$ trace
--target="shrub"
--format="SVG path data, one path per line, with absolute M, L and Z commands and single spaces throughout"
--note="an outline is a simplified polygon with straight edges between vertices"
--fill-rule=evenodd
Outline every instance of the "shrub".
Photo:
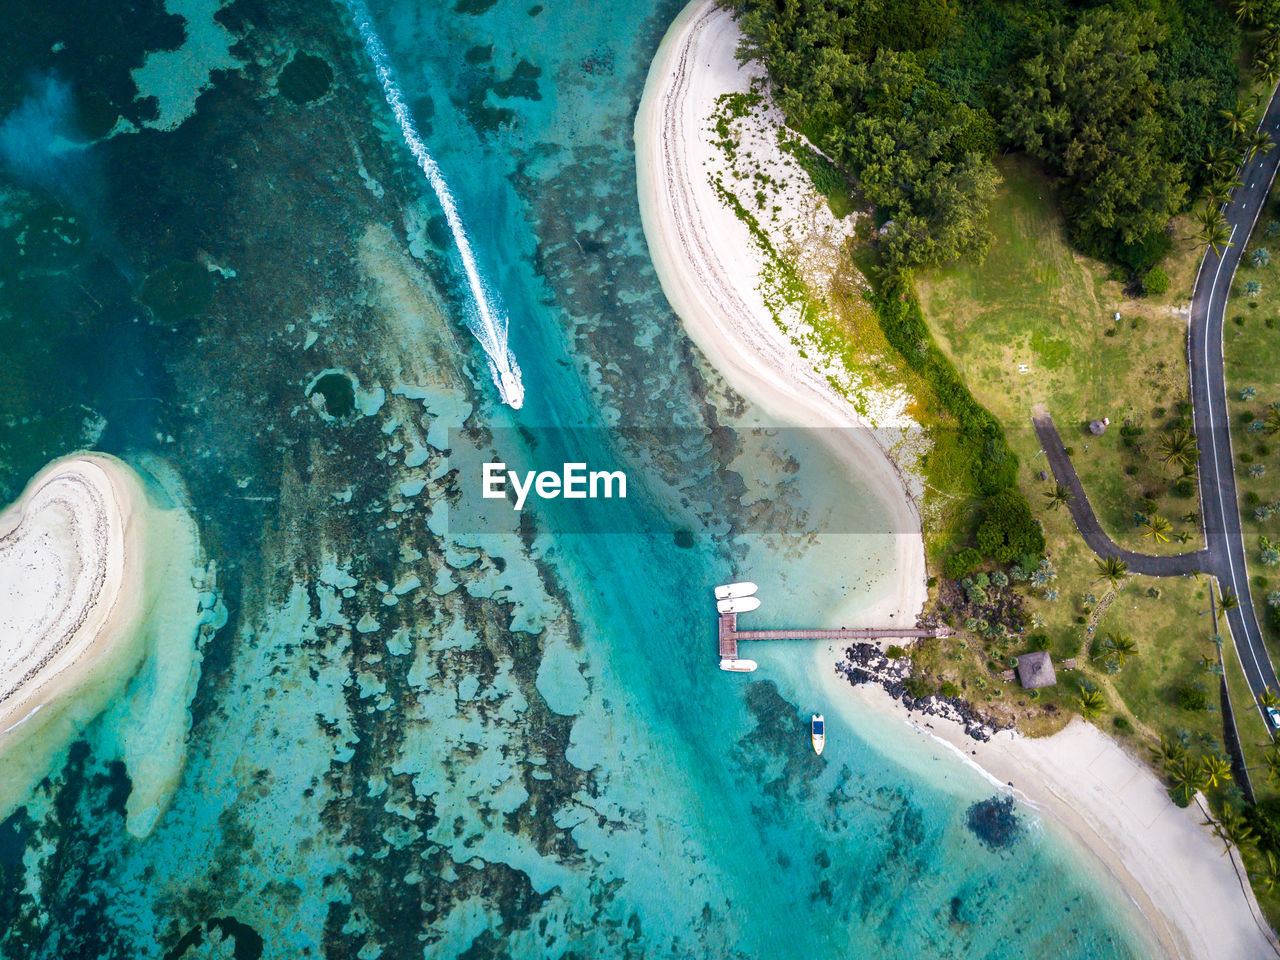
M 1075 450 L 1073 446 L 1067 445 L 1064 449 L 1065 453 L 1070 457 L 1075 455 Z
M 933 341 L 917 299 L 902 283 L 891 283 L 870 298 L 886 338 L 908 364 L 930 384 L 939 402 L 957 421 L 959 439 L 969 462 L 968 466 L 980 493 L 987 496 L 1015 488 L 1018 463 L 996 418 L 975 400 L 952 363 Z
M 979 550 L 986 556 L 1003 563 L 1011 562 L 1022 553 L 1043 554 L 1045 544 L 1042 530 L 1032 514 L 1028 503 L 1021 494 L 1013 490 L 1007 490 L 989 497 L 984 505 L 976 537 Z
M 949 698 L 954 698 L 958 697 L 960 693 L 960 689 L 954 682 L 948 681 L 944 681 L 941 685 L 938 692 L 944 697 Z
M 1180 708 L 1191 711 L 1202 711 L 1208 708 L 1208 697 L 1204 690 L 1197 685 L 1185 684 L 1178 687 L 1174 693 L 1174 701 Z
M 896 660 L 905 658 L 907 654 L 904 648 L 898 645 L 890 645 L 885 652 L 888 658 Z
M 1027 648 L 1028 652 L 1044 651 L 1050 649 L 1050 640 L 1047 634 L 1043 633 L 1036 633 L 1027 637 Z
M 933 689 L 931 685 L 923 676 L 917 675 L 912 675 L 905 680 L 903 684 L 904 688 L 909 695 L 917 699 L 921 699 L 929 696 L 933 693 Z
M 1193 477 L 1187 476 L 1182 476 L 1172 486 L 1172 492 L 1177 496 L 1183 498 L 1188 498 L 1193 497 L 1196 493 L 1196 483 Z
M 959 579 L 966 576 L 982 562 L 982 556 L 977 549 L 965 547 L 952 554 L 944 564 L 944 572 L 948 578 Z
M 1117 714 L 1113 719 L 1113 725 L 1115 729 L 1121 732 L 1127 733 L 1132 731 L 1132 725 L 1128 718 Z
M 1167 292 L 1170 286 L 1170 279 L 1167 273 L 1160 267 L 1152 267 L 1143 278 L 1142 284 L 1147 294 L 1159 296 Z

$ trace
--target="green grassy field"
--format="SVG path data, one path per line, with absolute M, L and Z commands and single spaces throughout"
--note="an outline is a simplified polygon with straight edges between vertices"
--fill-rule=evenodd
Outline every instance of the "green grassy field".
M 1103 525 L 1117 542 L 1144 552 L 1181 552 L 1202 546 L 1195 492 L 1180 497 L 1170 489 L 1178 472 L 1159 463 L 1154 451 L 1159 429 L 1176 416 L 1189 388 L 1185 356 L 1186 312 L 1199 255 L 1185 241 L 1178 245 L 1167 266 L 1173 283 L 1162 298 L 1132 299 L 1105 266 L 1072 251 L 1043 177 L 1024 161 L 1002 163 L 1003 182 L 991 215 L 995 244 L 983 263 L 963 263 L 918 277 L 917 287 L 930 327 L 976 396 L 1000 419 L 1022 463 L 1018 481 L 1042 524 L 1055 579 L 1022 602 L 1031 622 L 1020 635 L 1000 642 L 966 631 L 953 641 L 921 649 L 918 660 L 936 682 L 950 681 L 999 717 L 1017 717 L 1020 728 L 1032 734 L 1053 732 L 1079 709 L 1081 682 L 1097 685 L 1107 704 L 1094 721 L 1102 728 L 1146 752 L 1164 736 L 1178 736 L 1206 750 L 1223 750 L 1207 578 L 1130 578 L 1114 598 L 1065 508 L 1052 508 L 1044 496 L 1053 486 L 1030 423 L 1031 406 L 1043 402 L 1053 413 Z M 1026 651 L 1039 640 L 1057 660 L 1075 659 L 1076 669 L 1062 671 L 1057 687 L 1034 698 L 998 675 L 1010 658 Z M 1188 540 L 1156 544 L 1133 521 L 1146 495 Z M 1097 640 L 1110 632 L 1132 636 L 1140 652 L 1117 671 L 1098 655 Z M 1206 693 L 1206 710 L 1179 707 L 1178 692 L 1190 686 Z M 1107 416 L 1113 422 L 1102 438 L 1084 433 L 1087 420 Z
M 1273 197 L 1255 230 L 1233 284 L 1226 311 L 1223 340 L 1232 437 L 1243 530 L 1255 609 L 1274 659 L 1280 659 L 1280 635 L 1270 623 L 1268 596 L 1280 591 L 1280 565 L 1263 565 L 1259 537 L 1280 541 L 1280 466 L 1275 455 L 1280 448 L 1280 435 L 1260 428 L 1273 404 L 1280 403 L 1280 365 L 1275 362 L 1280 345 L 1280 212 Z M 1267 262 L 1254 266 L 1254 256 Z
M 973 394 L 1002 421 L 1014 451 L 1035 471 L 1045 468 L 1030 421 L 1031 406 L 1043 402 L 1053 415 L 1102 524 L 1119 544 L 1146 552 L 1184 552 L 1201 546 L 1195 494 L 1181 496 L 1170 490 L 1178 472 L 1161 464 L 1153 454 L 1159 428 L 1175 417 L 1188 389 L 1185 353 L 1186 313 L 1197 256 L 1186 242 L 1178 245 L 1169 265 L 1171 288 L 1162 298 L 1130 299 L 1104 265 L 1073 252 L 1044 178 L 1026 161 L 1007 161 L 1001 164 L 1004 181 L 993 206 L 991 226 L 997 240 L 983 263 L 964 263 L 920 275 L 917 285 L 922 304 L 937 339 L 960 370 Z M 1156 500 L 1157 509 L 1187 541 L 1156 544 L 1133 522 L 1145 496 Z M 1107 417 L 1111 426 L 1101 438 L 1087 433 L 1087 422 Z M 1143 431 L 1126 439 L 1121 432 Z

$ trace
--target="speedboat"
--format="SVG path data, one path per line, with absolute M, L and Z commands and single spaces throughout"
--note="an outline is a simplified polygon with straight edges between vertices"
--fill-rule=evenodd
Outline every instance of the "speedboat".
M 722 614 L 737 614 L 749 612 L 759 608 L 760 600 L 755 597 L 745 597 L 741 598 L 727 599 L 717 601 L 717 611 Z
M 825 740 L 825 722 L 822 714 L 813 714 L 811 721 L 811 741 L 816 754 L 821 755 L 823 751 Z
M 515 409 L 519 409 L 523 406 L 524 390 L 520 373 L 518 367 L 514 366 L 512 360 L 509 356 L 500 364 L 489 357 L 488 364 L 491 373 L 497 383 L 502 401 Z
M 500 393 L 505 402 L 515 409 L 519 409 L 523 406 L 524 392 L 522 383 L 516 374 L 509 370 L 503 370 L 500 375 Z
M 717 600 L 722 600 L 748 597 L 756 593 L 758 588 L 756 583 L 745 581 L 715 586 L 714 591 Z
M 756 670 L 758 665 L 755 661 L 748 659 L 734 659 L 724 658 L 719 661 L 720 669 L 729 672 L 752 672 Z

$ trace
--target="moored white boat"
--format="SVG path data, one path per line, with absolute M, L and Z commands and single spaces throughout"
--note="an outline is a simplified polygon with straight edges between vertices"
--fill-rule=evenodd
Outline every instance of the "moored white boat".
M 756 593 L 758 587 L 754 582 L 744 581 L 716 586 L 714 592 L 717 600 L 722 600 L 748 597 Z
M 757 669 L 757 663 L 749 659 L 726 659 L 720 659 L 720 669 L 725 671 L 734 672 L 752 672 Z
M 724 614 L 733 613 L 737 614 L 756 610 L 760 605 L 760 599 L 753 597 L 726 599 L 717 601 L 717 608 L 719 613 Z
M 825 743 L 825 723 L 823 714 L 813 714 L 811 720 L 811 741 L 816 754 L 821 755 L 823 751 Z

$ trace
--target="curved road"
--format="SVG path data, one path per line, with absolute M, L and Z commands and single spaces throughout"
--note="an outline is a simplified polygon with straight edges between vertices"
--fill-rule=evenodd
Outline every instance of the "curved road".
M 1190 306 L 1189 363 L 1195 430 L 1199 447 L 1200 499 L 1207 549 L 1194 553 L 1166 557 L 1140 554 L 1120 548 L 1105 534 L 1096 518 L 1049 414 L 1041 407 L 1033 411 L 1033 423 L 1056 479 L 1074 495 L 1067 507 L 1088 545 L 1100 556 L 1119 556 L 1127 562 L 1131 572 L 1165 577 L 1199 571 L 1216 575 L 1223 590 L 1233 592 L 1241 602 L 1226 613 L 1232 639 L 1260 713 L 1267 716 L 1257 699 L 1268 686 L 1280 693 L 1276 672 L 1267 653 L 1251 596 L 1234 470 L 1223 356 L 1223 329 L 1225 310 L 1233 279 L 1280 164 L 1280 148 L 1253 157 L 1240 171 L 1241 186 L 1225 209 L 1232 243 L 1221 251 L 1208 250 L 1200 266 Z M 1276 139 L 1280 129 L 1280 93 L 1273 93 L 1260 127 Z
M 1273 149 L 1248 161 L 1239 173 L 1243 182 L 1225 211 L 1233 244 L 1220 252 L 1208 251 L 1200 267 L 1191 304 L 1189 359 L 1194 420 L 1199 450 L 1200 499 L 1207 546 L 1213 561 L 1207 570 L 1216 575 L 1223 590 L 1233 591 L 1241 603 L 1226 613 L 1230 632 L 1255 700 L 1267 686 L 1280 691 L 1275 671 L 1267 653 L 1251 597 L 1234 470 L 1234 458 L 1230 433 L 1223 353 L 1224 315 L 1232 281 L 1280 163 L 1280 149 Z M 1273 94 L 1260 127 L 1274 138 L 1280 128 L 1280 96 Z
M 1038 405 L 1033 411 L 1033 425 L 1056 480 L 1071 492 L 1067 506 L 1077 528 L 1089 547 L 1098 555 L 1104 557 L 1116 556 L 1125 561 L 1130 573 L 1161 577 L 1212 571 L 1215 560 L 1209 550 L 1171 555 L 1155 555 L 1135 553 L 1118 546 L 1105 532 L 1097 519 L 1055 425 L 1046 409 Z

